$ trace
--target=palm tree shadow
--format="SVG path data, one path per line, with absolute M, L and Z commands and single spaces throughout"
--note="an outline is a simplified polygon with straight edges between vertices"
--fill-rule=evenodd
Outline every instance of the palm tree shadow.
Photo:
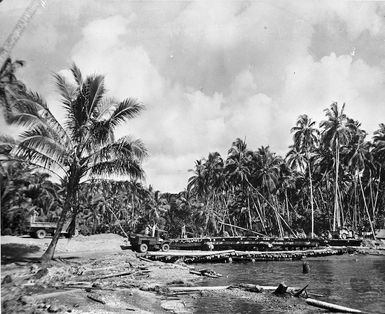
M 15 262 L 35 262 L 40 260 L 40 258 L 38 257 L 28 257 L 28 254 L 35 253 L 39 251 L 40 250 L 39 246 L 33 245 L 29 245 L 13 243 L 8 243 L 10 244 L 2 244 L 1 247 L 1 263 L 3 264 L 7 264 Z

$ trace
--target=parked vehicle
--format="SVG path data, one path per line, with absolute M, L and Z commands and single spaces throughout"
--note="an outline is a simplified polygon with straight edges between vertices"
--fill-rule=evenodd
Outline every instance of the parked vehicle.
M 132 249 L 141 253 L 144 253 L 150 250 L 150 251 L 161 250 L 167 252 L 170 248 L 170 241 L 168 240 L 162 239 L 159 235 L 154 237 L 147 235 L 137 234 L 133 234 L 135 235 L 130 235 L 130 240 L 132 248 Z
M 31 237 L 41 239 L 45 238 L 48 234 L 49 234 L 53 235 L 55 232 L 57 227 L 57 223 L 55 222 L 30 222 L 29 233 Z M 67 221 L 64 225 L 61 234 L 65 236 L 65 237 L 69 237 L 70 236 L 68 228 L 69 228 L 70 222 L 71 221 Z M 78 230 L 75 229 L 75 233 L 74 237 L 78 235 Z
M 345 240 L 346 239 L 353 239 L 357 238 L 357 237 L 352 230 L 347 230 L 349 229 L 343 227 L 338 230 L 334 232 L 332 232 L 332 238 L 335 239 L 341 239 Z

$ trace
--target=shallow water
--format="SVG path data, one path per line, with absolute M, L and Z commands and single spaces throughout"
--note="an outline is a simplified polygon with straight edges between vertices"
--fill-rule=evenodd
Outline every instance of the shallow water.
M 277 285 L 283 281 L 289 286 L 295 286 L 302 287 L 309 283 L 308 291 L 324 296 L 314 296 L 313 298 L 358 309 L 371 313 L 385 313 L 385 256 L 349 256 L 346 255 L 308 259 L 311 269 L 309 274 L 302 274 L 302 261 L 261 262 L 240 264 L 241 263 L 225 264 L 195 265 L 199 268 L 210 268 L 222 274 L 221 278 L 206 280 L 202 285 L 228 285 L 242 283 L 249 283 L 263 285 Z M 196 305 L 196 313 L 267 313 L 262 307 L 252 303 L 246 299 L 233 299 L 224 301 L 205 298 L 200 298 Z

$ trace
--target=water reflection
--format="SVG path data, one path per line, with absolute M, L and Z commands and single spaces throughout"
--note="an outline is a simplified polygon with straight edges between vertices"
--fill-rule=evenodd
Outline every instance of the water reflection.
M 317 294 L 316 299 L 332 302 L 351 307 L 374 313 L 385 313 L 385 256 L 335 256 L 331 257 L 308 259 L 311 269 L 310 273 L 302 274 L 302 261 L 278 262 L 266 262 L 239 264 L 229 264 L 195 265 L 199 268 L 210 267 L 224 275 L 224 277 L 206 281 L 202 284 L 211 285 L 228 285 L 240 283 L 250 283 L 262 285 L 277 285 L 283 281 L 288 285 L 302 287 L 309 283 L 309 291 Z M 224 308 L 218 309 L 215 300 L 202 298 L 198 301 L 196 313 L 251 313 L 264 312 L 262 308 L 257 310 L 247 299 L 240 299 L 229 300 Z

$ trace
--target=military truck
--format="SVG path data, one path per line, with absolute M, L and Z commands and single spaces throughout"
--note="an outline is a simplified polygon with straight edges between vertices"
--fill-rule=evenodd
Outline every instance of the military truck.
M 169 250 L 170 248 L 170 241 L 168 240 L 162 239 L 159 235 L 154 237 L 148 235 L 138 234 L 132 234 L 129 239 L 131 244 L 132 249 L 136 251 L 141 253 L 145 253 L 149 251 L 161 250 L 165 252 Z
M 57 226 L 57 222 L 30 222 L 29 231 L 30 236 L 34 238 L 42 239 L 46 237 L 49 234 L 53 235 L 55 233 Z M 70 221 L 65 222 L 65 223 L 61 232 L 61 234 L 65 236 L 66 237 L 70 237 L 69 230 Z M 76 228 L 74 236 L 78 236 L 78 231 Z

